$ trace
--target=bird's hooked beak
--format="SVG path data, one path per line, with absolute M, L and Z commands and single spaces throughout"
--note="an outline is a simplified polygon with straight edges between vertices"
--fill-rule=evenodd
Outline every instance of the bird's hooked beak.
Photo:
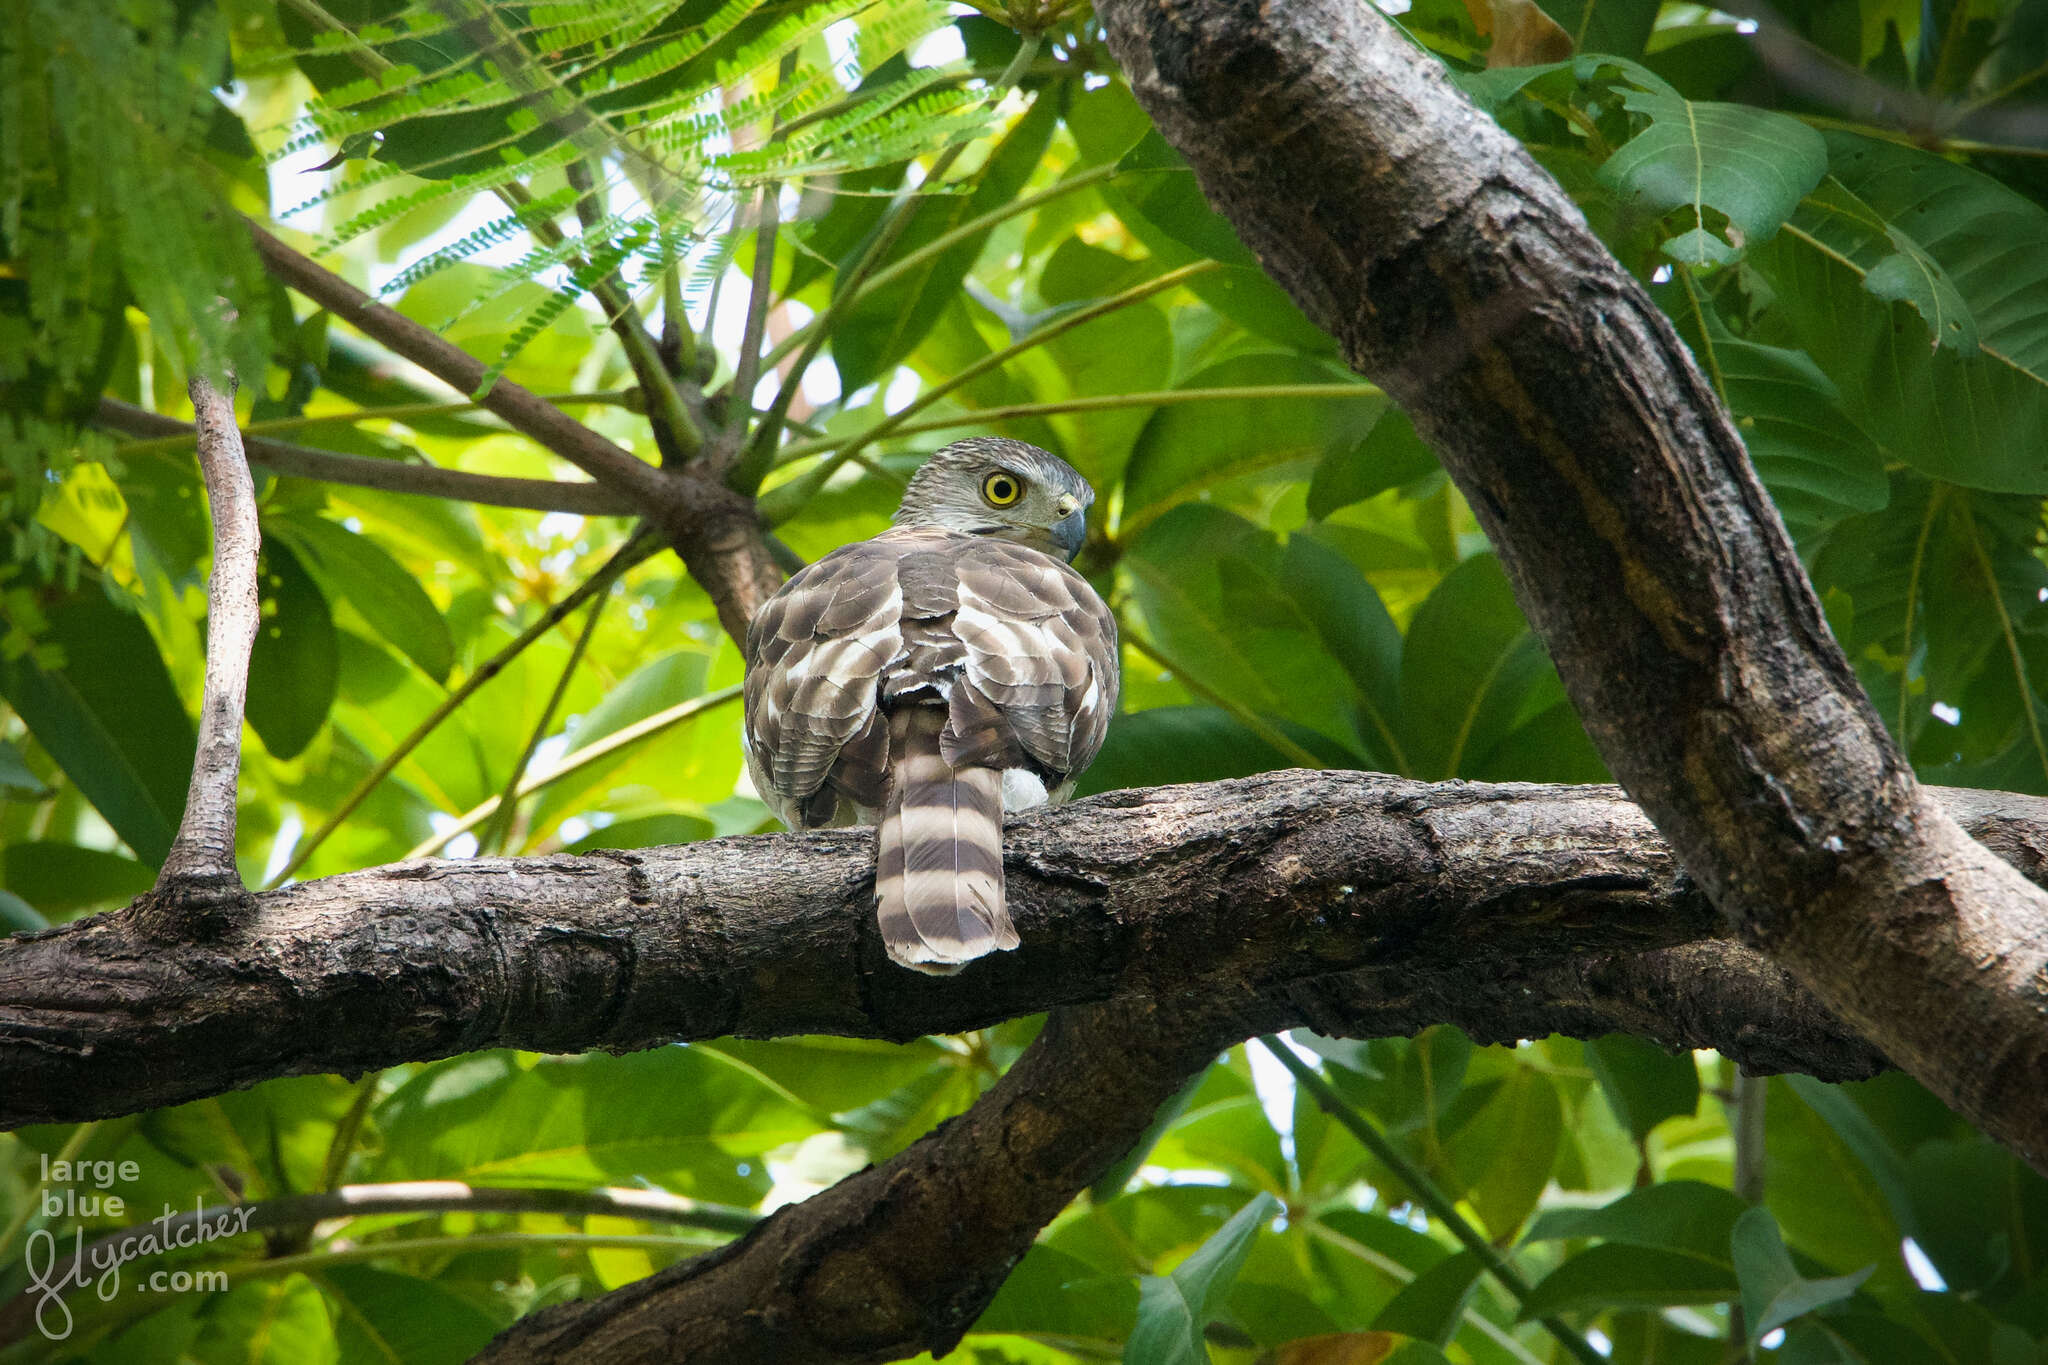
M 1072 510 L 1051 528 L 1052 538 L 1062 551 L 1062 558 L 1071 563 L 1086 539 L 1086 509 L 1076 504 Z M 1061 504 L 1063 508 L 1069 500 L 1063 498 Z

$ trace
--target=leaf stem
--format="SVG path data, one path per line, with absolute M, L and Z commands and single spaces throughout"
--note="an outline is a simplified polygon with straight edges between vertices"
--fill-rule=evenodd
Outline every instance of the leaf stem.
M 1468 1221 L 1432 1180 L 1384 1137 L 1363 1115 L 1343 1100 L 1315 1068 L 1309 1066 L 1284 1043 L 1270 1035 L 1261 1035 L 1259 1041 L 1315 1100 L 1320 1108 L 1353 1135 L 1377 1160 L 1406 1184 L 1413 1199 L 1444 1226 L 1519 1303 L 1526 1305 L 1532 1287 L 1510 1260 Z M 1606 1360 L 1580 1332 L 1552 1314 L 1537 1319 L 1566 1350 L 1585 1365 L 1606 1365 Z
M 606 598 L 601 595 L 589 606 L 584 626 L 571 648 L 569 656 L 520 756 L 513 766 L 499 800 L 498 809 L 479 839 L 480 851 L 500 851 L 509 835 L 516 812 L 519 787 L 533 756 L 548 733 L 571 680 L 581 662 L 603 612 Z
M 895 429 L 897 435 L 988 424 L 1019 418 L 1218 401 L 1247 401 L 1265 399 L 1350 399 L 1375 397 L 1383 392 L 1376 385 L 1361 383 L 1343 383 L 1197 388 L 1086 396 L 1054 401 L 1014 404 L 966 411 L 955 415 L 904 423 Z M 842 439 L 830 436 L 791 444 L 781 450 L 778 462 L 789 462 L 838 447 Z
M 515 795 L 520 800 L 612 753 L 740 698 L 743 686 L 736 684 L 664 709 L 569 754 L 560 763 L 545 772 L 526 779 Z M 434 855 L 448 843 L 490 817 L 498 809 L 501 797 L 493 797 L 464 813 L 458 820 L 409 851 L 400 862 Z
M 1302 767 L 1322 770 L 1329 765 L 1297 743 L 1265 718 L 1200 682 L 1161 651 L 1158 646 L 1120 623 L 1120 636 L 1123 643 L 1171 672 L 1176 680 L 1190 692 L 1225 711 L 1278 751 Z
M 887 417 L 841 444 L 833 455 L 802 476 L 769 491 L 758 503 L 764 524 L 773 527 L 791 515 L 850 458 L 908 422 L 910 418 L 953 391 L 1016 357 L 1084 324 L 1222 267 L 1217 261 L 1197 261 L 1127 289 L 1110 298 L 1069 313 L 1016 342 L 969 365 L 946 380 L 926 390 L 896 414 Z

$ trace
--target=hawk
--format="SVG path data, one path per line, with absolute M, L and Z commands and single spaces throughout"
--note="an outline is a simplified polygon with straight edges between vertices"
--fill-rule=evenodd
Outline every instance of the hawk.
M 975 437 L 934 453 L 910 481 L 890 530 L 833 552 L 794 576 L 751 622 L 746 643 L 744 744 L 750 776 L 763 801 L 792 829 L 858 822 L 880 825 L 875 896 L 881 934 L 892 959 L 915 970 L 948 975 L 972 959 L 1019 944 L 1005 902 L 1000 823 L 1004 812 L 1064 798 L 1100 749 L 1120 685 L 1115 623 L 1103 600 L 1068 563 L 1081 544 L 1094 491 L 1076 470 L 1049 452 L 1015 440 Z

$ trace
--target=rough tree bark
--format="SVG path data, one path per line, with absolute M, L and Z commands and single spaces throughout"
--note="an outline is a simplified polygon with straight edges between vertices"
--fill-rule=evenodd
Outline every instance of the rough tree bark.
M 682 1039 L 815 1033 L 890 1039 L 963 1031 L 1054 1007 L 1106 1000 L 1197 1001 L 1220 991 L 1256 1003 L 1261 1030 L 1307 1023 L 1325 1032 L 1380 1037 L 1453 1021 L 1483 1040 L 1628 1029 L 1679 1047 L 1716 1046 L 1759 1070 L 1796 1069 L 1836 1079 L 1872 1074 L 1881 1057 L 1757 954 L 1721 941 L 1715 915 L 1637 809 L 1611 787 L 1426 784 L 1372 774 L 1289 772 L 1208 785 L 1121 792 L 1012 820 L 1006 833 L 1007 881 L 1026 945 L 949 979 L 902 972 L 886 963 L 870 912 L 873 834 L 862 830 L 735 838 L 625 853 L 397 864 L 265 892 L 227 937 L 170 951 L 128 913 L 106 914 L 0 943 L 0 1126 L 99 1117 L 190 1100 L 283 1074 L 362 1071 L 488 1047 L 631 1050 Z M 2048 880 L 2048 800 L 1949 791 L 1956 810 L 2028 874 Z
M 1410 413 L 1472 505 L 1602 755 L 1731 923 L 1931 1089 L 2038 1167 L 2048 1171 L 2048 897 L 1970 841 L 1916 783 L 1828 632 L 1805 574 L 1727 416 L 1662 313 L 1593 235 L 1558 185 L 1370 7 L 1345 0 L 1102 0 L 1097 13 L 1139 100 L 1275 279 Z

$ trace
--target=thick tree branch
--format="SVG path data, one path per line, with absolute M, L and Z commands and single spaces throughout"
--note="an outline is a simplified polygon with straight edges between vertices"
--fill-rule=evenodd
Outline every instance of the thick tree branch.
M 251 654 L 259 623 L 258 563 L 260 536 L 254 490 L 233 407 L 233 377 L 224 378 L 225 390 L 204 374 L 195 374 L 187 385 L 197 418 L 197 453 L 206 486 L 213 531 L 213 556 L 208 582 L 206 662 L 194 765 L 178 830 L 151 894 L 137 908 L 138 916 L 177 916 L 243 899 L 244 888 L 234 859 L 242 732 Z
M 678 1039 L 818 1033 L 896 1039 L 971 1029 L 1047 1008 L 1118 998 L 1181 1002 L 1228 990 L 1259 1002 L 1254 1024 L 1381 1036 L 1452 1020 L 1481 1038 L 1641 1030 L 1672 1046 L 1716 1046 L 1756 1068 L 1792 1067 L 1832 1078 L 1871 1074 L 1878 1055 L 1754 953 L 1721 942 L 1691 961 L 1661 954 L 1717 935 L 1718 921 L 1637 809 L 1612 788 L 1423 784 L 1371 774 L 1293 772 L 1212 785 L 1117 793 L 1012 821 L 1007 834 L 1009 888 L 1026 946 L 948 979 L 891 968 L 876 938 L 871 907 L 872 835 L 860 830 L 730 839 L 634 852 L 398 864 L 263 893 L 232 936 L 167 952 L 125 912 L 0 942 L 0 1126 L 106 1116 L 193 1099 L 280 1075 L 365 1070 L 498 1045 L 549 1051 L 641 1048 Z M 1969 827 L 2037 878 L 2048 846 L 2048 800 L 1995 794 L 1942 792 Z
M 282 475 L 412 495 L 433 496 L 487 505 L 545 511 L 562 511 L 593 515 L 625 515 L 637 510 L 632 498 L 597 482 L 569 482 L 474 474 L 433 465 L 362 457 L 315 449 L 261 436 L 243 435 L 248 463 Z M 102 398 L 95 419 L 99 425 L 135 436 L 156 437 L 191 434 L 192 425 L 116 400 Z
M 383 304 L 251 222 L 248 227 L 266 268 L 273 276 L 401 356 L 416 363 L 466 396 L 475 393 L 487 366 L 445 338 Z M 633 498 L 638 506 L 655 513 L 671 501 L 661 472 L 519 385 L 501 376 L 478 401 L 513 427 L 608 486 Z
M 1245 1030 L 1227 996 L 1177 1008 L 1133 1000 L 1059 1012 L 1028 1051 L 967 1114 L 943 1124 L 897 1157 L 848 1178 L 803 1203 L 783 1209 L 743 1239 L 592 1301 L 560 1305 L 519 1321 L 476 1358 L 496 1365 L 587 1361 L 591 1364 L 835 1365 L 949 1351 L 973 1323 L 1043 1225 L 1132 1145 L 1163 1101 Z
M 709 593 L 727 634 L 742 640 L 753 613 L 779 586 L 783 576 L 769 550 L 752 500 L 690 472 L 659 469 L 642 461 L 523 387 L 501 377 L 480 400 L 487 409 L 608 487 L 628 497 L 667 534 L 692 577 Z M 374 299 L 253 223 L 249 227 L 263 261 L 272 275 L 377 341 L 467 395 L 476 390 L 486 366 L 449 341 Z
M 1576 207 L 1510 136 L 1478 112 L 1371 7 L 1329 0 L 1263 6 L 1247 0 L 1104 0 L 1097 13 L 1139 99 L 1270 272 L 1414 418 L 1474 507 L 1603 756 L 1739 932 L 1799 974 L 1830 1006 L 1953 1106 L 2048 1170 L 2048 897 L 1976 847 L 1917 785 L 1828 632 L 1799 562 L 1727 416 L 1661 312 L 1589 231 Z

